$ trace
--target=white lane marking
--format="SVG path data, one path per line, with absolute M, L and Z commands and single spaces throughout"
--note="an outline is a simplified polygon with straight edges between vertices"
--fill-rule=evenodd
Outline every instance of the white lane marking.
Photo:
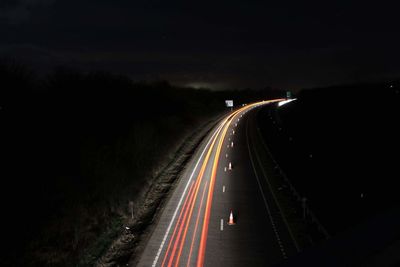
M 262 188 L 258 174 L 255 167 L 255 163 L 254 163 L 249 144 L 248 131 L 248 123 L 246 126 L 246 132 L 247 146 L 249 154 L 250 160 L 260 191 L 261 195 L 269 217 L 277 241 L 280 240 L 280 237 L 274 222 L 274 217 L 273 219 L 272 214 L 263 191 Z M 287 259 L 283 245 L 279 242 L 277 242 L 279 246 L 282 253 L 283 258 Z
M 220 230 L 223 231 L 223 219 L 221 219 L 220 226 Z
M 292 240 L 297 250 L 299 253 L 300 249 L 296 239 L 295 238 L 284 213 L 278 200 L 273 190 L 269 180 L 266 174 L 260 159 L 257 153 L 255 153 L 257 161 L 258 161 L 259 165 L 261 168 L 261 170 L 266 182 L 267 182 L 269 189 L 278 208 L 282 218 L 284 222 Z M 261 139 L 263 144 L 267 151 L 268 151 L 266 146 L 262 139 Z M 258 128 L 258 132 L 260 135 L 260 132 Z
M 225 184 L 223 187 L 223 194 L 225 191 Z
M 228 158 L 228 154 L 226 154 L 226 158 Z
M 175 210 L 172 218 L 171 219 L 167 229 L 165 233 L 159 248 L 152 264 L 152 267 L 156 266 L 161 253 L 172 226 L 182 202 L 184 197 L 191 182 L 194 174 L 204 154 L 211 142 L 215 136 L 220 130 L 225 123 L 225 119 L 215 131 L 207 143 L 200 156 L 195 166 L 185 187 L 181 197 Z

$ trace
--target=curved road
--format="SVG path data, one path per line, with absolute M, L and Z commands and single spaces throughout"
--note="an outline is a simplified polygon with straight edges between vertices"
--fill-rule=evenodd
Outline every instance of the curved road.
M 274 192 L 270 190 L 268 178 L 264 174 L 263 165 L 258 154 L 261 146 L 260 138 L 254 119 L 260 106 L 283 100 L 282 99 L 254 103 L 243 107 L 233 112 L 221 121 L 217 127 L 212 131 L 199 148 L 186 168 L 175 189 L 171 194 L 159 218 L 138 262 L 139 266 L 271 266 L 283 261 L 298 250 L 296 242 L 292 237 L 291 231 L 280 212 L 279 205 L 275 200 Z M 228 224 L 232 210 L 234 225 Z M 231 163 L 232 170 L 228 169 Z

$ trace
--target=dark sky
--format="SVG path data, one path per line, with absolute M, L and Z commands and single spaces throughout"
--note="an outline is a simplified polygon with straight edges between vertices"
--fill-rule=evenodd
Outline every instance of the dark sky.
M 107 70 L 128 75 L 139 80 L 166 79 L 176 84 L 218 88 L 271 87 L 289 89 L 353 82 L 400 78 L 400 15 L 398 6 L 380 1 L 276 1 L 252 1 L 248 0 L 234 1 L 204 1 L 102 0 L 77 1 L 73 0 L 0 0 L 0 57 L 15 57 L 34 66 L 40 73 L 56 65 L 65 64 L 87 70 Z

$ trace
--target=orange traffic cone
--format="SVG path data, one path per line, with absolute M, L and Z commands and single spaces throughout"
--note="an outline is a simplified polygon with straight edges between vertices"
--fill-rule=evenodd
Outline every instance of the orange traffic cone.
M 228 225 L 235 225 L 233 214 L 232 209 L 230 213 Z

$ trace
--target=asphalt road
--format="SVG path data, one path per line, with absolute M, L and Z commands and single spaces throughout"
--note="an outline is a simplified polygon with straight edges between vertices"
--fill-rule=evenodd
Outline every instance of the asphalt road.
M 188 165 L 163 209 L 149 238 L 137 265 L 142 266 L 271 266 L 280 263 L 298 251 L 296 243 L 275 199 L 274 192 L 270 190 L 268 178 L 264 174 L 263 166 L 257 153 L 261 147 L 255 117 L 259 107 L 275 101 L 261 102 L 245 106 L 233 112 L 228 116 L 212 131 L 199 148 Z M 234 225 L 228 225 L 231 210 L 234 218 Z M 232 166 L 231 171 L 228 164 Z

